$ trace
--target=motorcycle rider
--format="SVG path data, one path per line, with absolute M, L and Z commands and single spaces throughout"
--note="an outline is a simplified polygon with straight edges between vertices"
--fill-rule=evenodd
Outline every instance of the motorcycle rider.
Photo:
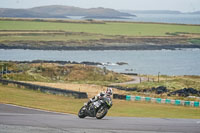
M 106 98 L 110 98 L 108 99 L 113 100 L 111 99 L 112 93 L 112 88 L 106 88 L 108 89 L 104 92 L 99 93 L 97 96 L 95 96 L 89 100 L 86 104 L 87 107 L 90 103 L 100 100 L 98 99 Z

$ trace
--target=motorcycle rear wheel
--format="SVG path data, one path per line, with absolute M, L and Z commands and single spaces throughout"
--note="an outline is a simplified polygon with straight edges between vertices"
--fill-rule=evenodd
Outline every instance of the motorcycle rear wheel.
M 97 110 L 96 117 L 97 119 L 101 119 L 107 114 L 108 110 L 108 108 L 102 106 L 98 111 Z
M 84 108 L 86 107 L 84 105 L 79 111 L 78 115 L 80 119 L 81 118 L 85 118 L 86 117 Z

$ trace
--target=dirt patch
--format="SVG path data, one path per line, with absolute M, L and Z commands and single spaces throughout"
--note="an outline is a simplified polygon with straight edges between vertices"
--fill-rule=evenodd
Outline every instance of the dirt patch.
M 91 98 L 101 92 L 106 90 L 107 87 L 103 86 L 96 85 L 86 84 L 80 84 L 64 83 L 52 83 L 36 82 L 29 82 L 23 81 L 23 82 L 39 85 L 53 87 L 63 89 L 71 90 L 76 91 L 85 92 L 87 93 L 89 98 Z M 118 90 L 114 88 L 113 89 L 113 93 L 122 94 L 126 94 L 126 92 L 124 91 Z

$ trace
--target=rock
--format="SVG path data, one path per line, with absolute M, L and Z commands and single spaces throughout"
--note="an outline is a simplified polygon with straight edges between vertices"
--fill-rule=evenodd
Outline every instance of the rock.
M 177 90 L 170 93 L 172 95 L 176 95 L 186 97 L 191 95 L 195 95 L 200 96 L 200 91 L 197 90 L 193 88 L 182 88 L 184 89 Z
M 84 62 L 79 63 L 81 64 L 90 65 L 104 65 L 102 63 L 96 62 L 82 61 Z
M 128 65 L 128 63 L 124 62 L 118 62 L 115 64 L 122 65 Z
M 138 89 L 136 88 L 130 88 L 119 86 L 109 86 L 107 87 L 115 88 L 119 90 L 130 91 L 136 91 Z
M 156 88 L 155 87 L 153 87 L 149 90 L 148 91 L 150 91 L 150 92 L 155 92 L 156 94 L 162 94 L 168 92 L 167 88 L 165 86 L 160 86 Z M 147 91 L 147 90 L 146 91 Z

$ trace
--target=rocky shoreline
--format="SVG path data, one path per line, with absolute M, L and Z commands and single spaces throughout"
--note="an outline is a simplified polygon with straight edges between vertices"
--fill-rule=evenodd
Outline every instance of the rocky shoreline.
M 164 49 L 171 50 L 181 49 L 188 48 L 200 48 L 200 45 L 192 44 L 188 45 L 184 44 L 174 44 L 156 45 L 152 44 L 142 45 L 129 45 L 125 46 L 121 45 L 115 46 L 81 46 L 47 46 L 38 46 L 40 47 L 33 45 L 10 45 L 0 44 L 0 49 L 22 49 L 39 50 L 160 50 Z
M 19 63 L 17 64 L 22 63 L 32 64 L 35 63 L 55 63 L 63 65 L 66 64 L 78 64 L 93 65 L 104 65 L 102 63 L 98 62 L 93 62 L 85 61 L 81 62 L 71 61 L 60 61 L 46 60 L 34 60 L 30 61 L 9 61 L 10 62 Z M 6 61 L 4 61 L 0 60 L 0 62 L 8 62 Z
M 80 64 L 85 65 L 100 66 L 105 66 L 111 64 L 110 62 L 104 63 L 98 62 L 84 61 L 80 62 L 74 61 L 64 61 L 56 60 L 58 61 L 50 60 L 34 60 L 30 61 L 8 61 L 10 62 L 19 63 L 17 64 L 22 63 L 32 64 L 37 63 L 55 63 L 63 65 L 66 64 Z M 128 65 L 128 63 L 124 62 L 116 62 L 115 64 L 120 66 L 123 65 Z M 0 64 L 2 62 L 8 62 L 6 61 L 0 60 Z

